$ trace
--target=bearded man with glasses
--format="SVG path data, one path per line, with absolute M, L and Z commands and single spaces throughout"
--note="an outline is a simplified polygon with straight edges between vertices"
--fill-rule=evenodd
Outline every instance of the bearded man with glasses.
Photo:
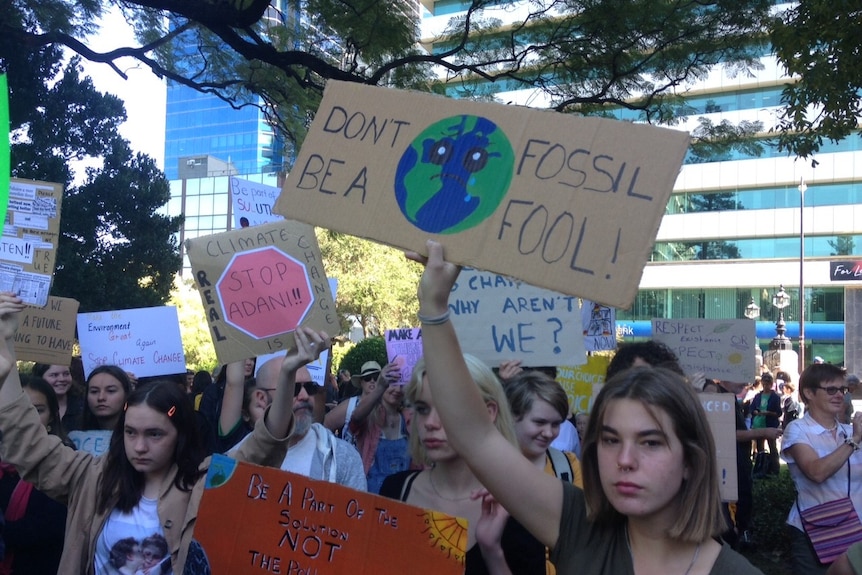
M 314 422 L 314 398 L 323 393 L 323 388 L 313 381 L 307 367 L 300 367 L 295 374 L 293 409 L 295 425 L 289 439 L 287 455 L 279 468 L 314 479 L 331 482 L 362 491 L 367 491 L 367 483 L 361 458 L 355 447 L 338 438 L 321 424 Z M 237 366 L 230 364 L 227 368 L 227 384 L 219 424 L 220 438 L 235 436 L 238 429 L 245 427 L 253 428 L 254 422 L 261 417 L 272 401 L 272 395 L 278 385 L 279 375 L 284 357 L 279 355 L 267 361 L 258 370 L 256 377 L 243 387 Z M 231 385 L 235 379 L 239 385 Z

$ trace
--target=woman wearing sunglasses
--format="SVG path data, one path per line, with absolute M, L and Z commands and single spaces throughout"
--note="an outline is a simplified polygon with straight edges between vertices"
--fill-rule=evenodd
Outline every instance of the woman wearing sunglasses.
M 810 365 L 799 377 L 799 397 L 807 406 L 805 415 L 789 424 L 783 434 L 782 455 L 787 463 L 798 493 L 797 505 L 792 506 L 788 519 L 791 535 L 793 572 L 797 574 L 816 575 L 825 573 L 829 565 L 820 561 L 807 533 L 811 528 L 811 522 L 803 519 L 802 515 L 815 505 L 836 501 L 849 496 L 856 514 L 862 517 L 862 453 L 858 450 L 862 439 L 862 413 L 857 413 L 850 424 L 838 423 L 844 408 L 844 395 L 847 390 L 844 371 L 840 367 L 824 363 Z

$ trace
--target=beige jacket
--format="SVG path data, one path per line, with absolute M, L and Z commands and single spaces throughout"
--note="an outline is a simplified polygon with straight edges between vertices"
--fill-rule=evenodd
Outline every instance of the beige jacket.
M 13 464 L 23 478 L 51 497 L 68 506 L 68 512 L 64 547 L 58 573 L 93 575 L 96 541 L 110 513 L 97 513 L 97 486 L 102 473 L 104 459 L 64 446 L 58 438 L 46 433 L 28 397 L 23 392 L 18 399 L 0 408 L 0 460 Z M 205 473 L 190 492 L 179 491 L 173 484 L 176 468 L 168 475 L 161 489 L 158 504 L 158 513 L 171 554 L 173 573 L 182 574 L 205 483 Z M 247 441 L 229 454 L 233 458 L 265 466 L 278 467 L 287 453 L 287 439 L 276 439 L 270 435 L 261 418 Z M 205 470 L 209 464 L 208 457 L 200 467 Z

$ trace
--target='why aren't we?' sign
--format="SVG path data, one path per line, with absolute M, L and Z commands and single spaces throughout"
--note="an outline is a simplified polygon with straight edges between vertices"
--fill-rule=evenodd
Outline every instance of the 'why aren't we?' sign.
M 443 98 L 434 95 L 328 81 L 324 97 L 274 211 L 292 218 L 404 248 L 423 251 L 427 237 L 444 242 L 449 260 L 524 280 L 531 284 L 622 308 L 630 306 L 688 144 L 687 133 L 606 119 L 588 118 L 526 108 Z

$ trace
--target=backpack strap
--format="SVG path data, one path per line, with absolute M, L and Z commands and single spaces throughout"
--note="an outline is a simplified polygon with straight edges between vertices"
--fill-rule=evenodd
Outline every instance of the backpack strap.
M 571 463 L 565 454 L 561 451 L 550 446 L 547 451 L 552 468 L 556 477 L 567 483 L 571 483 L 573 480 L 573 471 Z
M 344 426 L 346 428 L 348 427 L 353 413 L 358 403 L 359 396 L 355 396 L 348 399 L 348 403 L 346 411 Z
M 24 516 L 33 488 L 33 484 L 23 480 L 19 480 L 11 495 L 5 514 L 6 521 L 15 521 L 20 519 Z
M 400 497 L 400 501 L 405 502 L 410 492 L 413 483 L 418 476 L 421 470 L 415 470 L 407 476 L 402 486 Z
M 23 480 L 19 480 L 11 494 L 5 514 L 5 521 L 15 521 L 21 519 L 25 514 L 33 488 L 33 484 Z M 14 551 L 7 547 L 5 550 L 5 555 L 2 561 L 0 561 L 0 575 L 11 575 L 14 562 Z

